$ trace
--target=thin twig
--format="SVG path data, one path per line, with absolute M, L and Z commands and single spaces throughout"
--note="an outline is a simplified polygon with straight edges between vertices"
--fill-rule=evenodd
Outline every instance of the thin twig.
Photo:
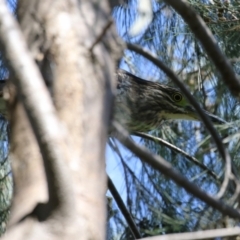
M 162 194 L 159 189 L 160 188 L 161 190 L 161 186 L 158 185 L 160 184 L 157 184 L 153 181 L 154 177 L 150 175 L 146 166 L 146 164 L 144 165 L 143 163 L 143 168 L 145 171 L 147 175 L 150 182 L 154 188 L 155 190 L 163 200 L 165 205 L 170 204 L 168 203 L 173 204 L 175 203 L 173 202 L 172 197 L 170 200 L 170 196 L 165 196 L 168 194 L 164 191 L 166 190 L 162 190 Z M 160 200 L 155 198 L 155 199 L 158 203 L 159 201 Z M 178 205 L 181 205 L 179 204 L 180 202 L 183 203 L 181 201 L 178 201 Z
M 234 205 L 233 204 L 239 199 L 240 193 L 240 185 L 238 181 L 234 181 L 238 183 L 237 185 L 236 183 L 236 188 L 234 193 L 232 197 L 229 199 L 228 200 L 228 204 Z M 239 205 L 238 206 L 239 208 Z
M 110 28 L 113 23 L 113 19 L 110 19 L 105 26 L 100 34 L 96 39 L 95 41 L 90 48 L 89 50 L 92 54 L 94 48 L 101 40 L 106 33 L 109 28 Z
M 181 149 L 170 143 L 158 137 L 153 136 L 149 134 L 140 132 L 135 132 L 131 135 L 133 135 L 147 139 L 161 144 L 167 147 L 176 152 L 181 154 L 191 161 L 197 165 L 205 171 L 210 175 L 216 180 L 219 180 L 217 175 L 206 166 L 200 162 L 194 157 L 190 155 Z
M 167 234 L 162 236 L 148 237 L 140 239 L 138 240 L 194 240 L 192 239 L 196 240 L 213 239 L 227 237 L 231 237 L 240 235 L 240 229 L 239 227 L 235 227 L 233 228 L 227 228 L 210 230 L 200 231 L 185 233 Z
M 125 219 L 128 224 L 129 227 L 135 239 L 140 238 L 141 238 L 141 235 L 130 213 L 127 209 L 122 199 L 117 190 L 110 177 L 108 175 L 108 187 L 119 208 Z
M 124 128 L 116 122 L 113 122 L 113 125 L 116 131 L 116 136 L 119 141 L 143 161 L 147 163 L 160 172 L 171 179 L 190 193 L 201 200 L 205 202 L 215 209 L 219 210 L 223 214 L 231 217 L 240 219 L 240 212 L 237 210 L 225 204 L 212 196 L 211 196 L 204 191 L 195 184 L 191 182 L 185 177 L 173 168 L 171 164 L 159 156 L 155 155 L 151 153 L 144 147 L 138 145 L 130 139 L 128 134 Z
M 112 146 L 114 145 L 110 142 L 110 146 L 115 152 L 116 150 L 116 152 L 122 163 L 124 167 L 124 169 L 126 168 L 128 172 L 129 172 L 132 177 L 137 183 L 142 189 L 141 191 L 144 192 L 144 190 L 147 194 L 147 195 L 152 197 L 156 201 L 158 201 L 158 199 L 152 195 L 152 194 L 142 183 L 136 176 L 132 170 L 126 163 L 121 155 L 120 151 L 119 150 L 116 146 Z M 157 187 L 152 183 L 159 195 L 165 200 L 166 200 L 164 195 L 158 191 Z M 150 178 L 149 175 L 148 177 Z M 151 179 L 150 180 L 151 182 Z
M 110 147 L 116 152 L 122 163 L 124 167 L 124 171 L 126 167 L 128 172 L 129 172 L 132 177 L 137 183 L 141 189 L 140 190 L 143 194 L 148 196 L 148 199 L 150 199 L 149 197 L 150 195 L 152 199 L 157 202 L 160 200 L 156 198 L 158 197 L 153 196 L 153 195 L 150 190 L 146 188 L 142 183 L 136 176 L 134 173 L 126 163 L 123 158 L 115 143 L 115 147 L 110 141 Z M 165 204 L 167 203 L 167 199 L 164 193 L 165 192 L 161 193 L 159 190 L 157 186 L 152 180 L 148 173 L 147 171 L 147 173 L 149 180 L 150 181 L 157 192 L 165 202 Z M 144 164 L 143 167 L 145 167 Z
M 174 81 L 174 83 L 178 86 L 195 109 L 198 114 L 202 120 L 213 139 L 216 145 L 218 150 L 222 157 L 225 162 L 225 171 L 224 180 L 222 184 L 222 186 L 218 194 L 219 199 L 223 195 L 227 185 L 228 185 L 229 181 L 229 177 L 231 174 L 231 160 L 230 156 L 228 152 L 224 146 L 220 137 L 218 133 L 214 127 L 212 123 L 208 117 L 204 112 L 198 103 L 175 73 L 154 55 L 149 52 L 141 47 L 133 44 L 127 43 L 126 44 L 126 45 L 128 49 L 136 52 L 143 56 L 149 60 L 162 70 L 170 79 Z
M 226 57 L 222 52 L 209 28 L 208 28 L 206 24 L 203 20 L 185 0 L 163 0 L 168 4 L 183 18 L 197 38 L 201 43 L 203 47 L 221 75 L 223 80 L 230 90 L 235 96 L 240 96 L 240 80 L 236 75 L 230 63 Z
M 128 175 L 125 167 L 123 167 L 124 176 L 126 187 L 126 200 L 129 210 L 129 212 L 132 212 L 132 205 L 128 203 L 130 203 L 131 202 L 130 197 L 131 192 L 130 191 L 130 186 L 128 178 Z M 116 143 L 115 139 L 110 139 L 109 144 L 112 149 L 116 152 L 122 164 L 124 165 L 124 161 L 121 153 L 116 144 Z

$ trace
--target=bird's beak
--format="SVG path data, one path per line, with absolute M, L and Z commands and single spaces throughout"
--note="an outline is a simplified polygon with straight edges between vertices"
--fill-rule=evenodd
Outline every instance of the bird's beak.
M 220 118 L 219 117 L 212 114 L 204 110 L 203 110 L 204 112 L 210 119 L 214 124 L 225 124 L 228 123 L 224 120 Z M 191 106 L 187 106 L 185 109 L 190 115 L 197 120 L 201 120 L 198 114 L 197 114 L 195 109 Z

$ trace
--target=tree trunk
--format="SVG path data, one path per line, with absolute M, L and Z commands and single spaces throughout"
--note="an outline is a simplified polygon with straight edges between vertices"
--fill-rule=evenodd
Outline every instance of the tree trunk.
M 105 195 L 106 191 L 105 156 L 105 147 L 111 112 L 114 86 L 113 81 L 116 60 L 120 52 L 111 50 L 121 49 L 112 27 L 108 29 L 104 26 L 109 26 L 109 10 L 106 1 L 83 1 L 19 0 L 18 7 L 18 18 L 29 48 L 53 97 L 53 100 L 61 126 L 59 130 L 60 135 L 66 136 L 63 142 L 59 141 L 59 145 L 54 144 L 52 148 L 62 148 L 65 153 L 63 163 L 59 160 L 64 156 L 51 160 L 54 164 L 46 160 L 48 152 L 44 152 L 38 136 L 38 145 L 20 100 L 25 101 L 20 92 L 16 99 L 13 92 L 10 102 L 11 122 L 11 150 L 12 162 L 15 185 L 15 191 L 9 229 L 4 239 L 101 239 L 105 239 L 106 211 Z M 31 120 L 31 124 L 36 131 L 35 123 Z M 56 127 L 49 124 L 49 130 Z M 27 117 L 31 115 L 24 105 L 27 112 Z M 91 48 L 95 42 L 98 43 Z M 47 116 L 39 116 L 43 118 Z

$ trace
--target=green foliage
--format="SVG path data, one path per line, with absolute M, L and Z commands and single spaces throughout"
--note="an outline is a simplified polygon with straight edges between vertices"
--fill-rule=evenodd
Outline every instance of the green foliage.
M 13 182 L 10 164 L 10 162 L 8 158 L 8 125 L 7 121 L 3 118 L 1 116 L 0 121 L 0 235 L 1 235 L 5 232 L 6 228 L 6 226 L 10 211 L 10 206 L 12 197 L 13 189 Z
M 11 201 L 13 193 L 13 179 L 11 170 L 10 161 L 8 156 L 9 146 L 9 141 L 8 137 L 9 133 L 9 128 L 8 123 L 4 117 L 3 118 L 0 112 L 0 236 L 5 232 L 8 219 L 10 213 L 10 209 Z M 0 80 L 5 80 L 8 76 L 8 71 L 7 67 L 3 58 L 2 52 L 0 52 Z M 9 7 L 13 13 L 16 8 L 16 0 L 11 0 L 7 1 Z M 2 47 L 0 42 L 0 50 L 2 50 Z
M 154 17 L 151 24 L 139 36 L 132 38 L 128 35 L 128 30 L 137 15 L 137 1 L 132 0 L 125 5 L 114 10 L 114 14 L 120 35 L 127 41 L 141 45 L 157 55 L 161 60 L 177 73 L 204 109 L 226 120 L 228 124 L 216 127 L 230 153 L 236 175 L 239 171 L 240 161 L 239 148 L 240 144 L 239 123 L 239 101 L 231 95 L 218 73 L 199 43 L 181 18 L 168 6 L 162 1 L 153 2 Z M 182 232 L 200 229 L 209 229 L 227 226 L 236 226 L 236 222 L 225 218 L 218 212 L 189 194 L 170 180 L 140 161 L 124 150 L 120 159 L 117 163 L 122 172 L 122 177 L 125 181 L 126 203 L 138 226 L 145 220 L 144 233 L 151 235 Z M 218 179 L 212 177 L 195 164 L 179 154 L 164 146 L 152 141 L 135 138 L 150 149 L 154 153 L 158 154 L 168 161 L 181 173 L 208 193 L 214 195 L 220 190 L 224 172 L 224 163 L 219 154 L 214 143 L 205 128 L 203 124 L 197 122 L 179 121 L 165 122 L 160 128 L 152 132 L 152 134 L 170 142 L 195 157 L 212 171 L 218 175 Z M 230 60 L 233 67 L 239 75 L 240 54 L 240 37 L 239 33 L 240 21 L 239 0 L 225 1 L 192 0 L 188 2 L 204 20 L 212 31 L 220 47 Z M 127 51 L 119 67 L 125 69 L 143 78 L 173 85 L 170 79 L 167 79 L 164 73 L 138 54 Z M 234 193 L 234 188 L 231 184 L 222 199 L 232 206 L 237 207 L 236 199 L 231 199 Z M 129 230 L 124 223 L 111 221 L 111 226 L 114 230 L 117 224 L 123 234 L 121 239 L 129 239 L 128 234 Z

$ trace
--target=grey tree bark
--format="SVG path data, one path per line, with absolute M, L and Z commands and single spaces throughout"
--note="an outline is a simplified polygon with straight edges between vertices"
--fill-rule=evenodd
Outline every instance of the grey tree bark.
M 106 191 L 105 156 L 105 146 L 111 114 L 114 86 L 113 75 L 115 68 L 115 63 L 121 51 L 121 46 L 109 22 L 109 9 L 106 1 L 55 1 L 19 0 L 18 7 L 18 19 L 29 49 L 41 72 L 43 78 L 50 91 L 46 93 L 44 87 L 34 79 L 26 81 L 21 73 L 27 68 L 18 69 L 12 60 L 11 51 L 6 51 L 6 57 L 12 70 L 11 80 L 16 86 L 10 87 L 10 96 L 8 100 L 10 112 L 11 140 L 12 147 L 10 155 L 12 160 L 15 188 L 9 227 L 4 239 L 105 239 L 106 210 L 105 195 Z M 53 96 L 53 102 L 48 102 L 46 94 Z M 39 89 L 34 89 L 34 80 Z M 13 56 L 19 58 L 22 56 Z

